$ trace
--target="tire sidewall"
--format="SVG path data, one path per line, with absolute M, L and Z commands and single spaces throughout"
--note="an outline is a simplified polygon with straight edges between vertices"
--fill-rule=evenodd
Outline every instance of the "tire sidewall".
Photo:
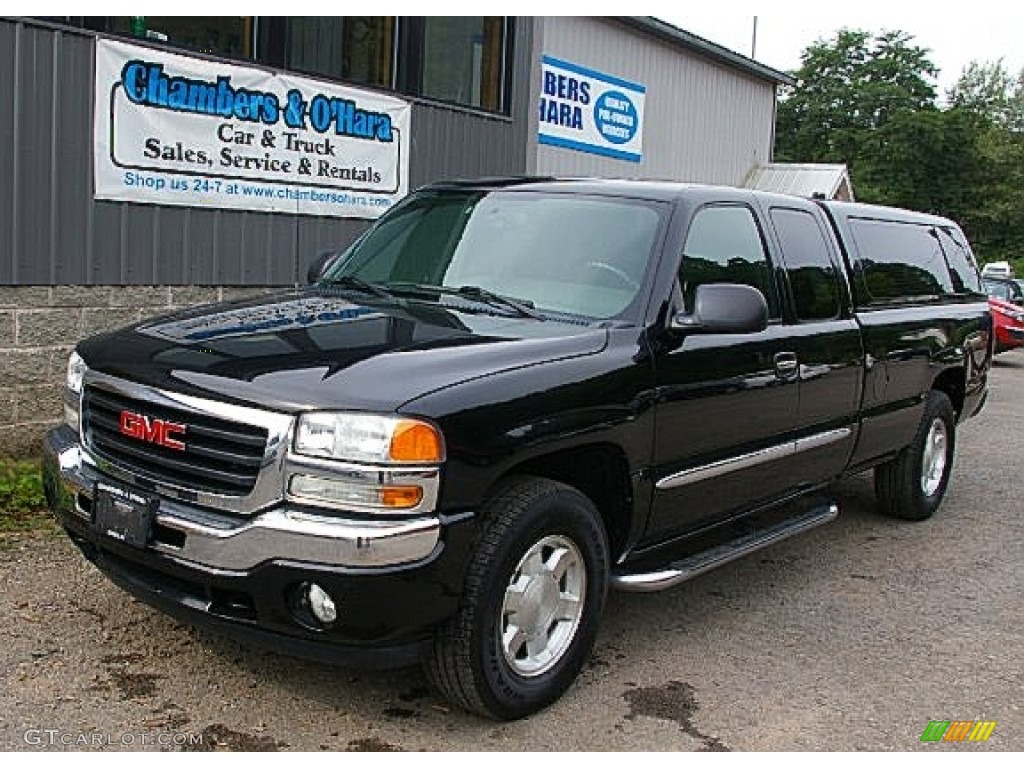
M 919 432 L 915 440 L 913 459 L 910 466 L 915 473 L 913 480 L 914 498 L 921 517 L 931 516 L 937 509 L 943 500 L 950 480 L 955 452 L 956 431 L 955 426 L 955 414 L 949 399 L 944 393 L 932 391 L 929 395 Z M 946 459 L 942 478 L 935 492 L 930 495 L 926 495 L 921 485 L 926 440 L 935 419 L 942 419 L 946 428 Z
M 481 595 L 483 608 L 477 616 L 475 665 L 485 682 L 483 694 L 489 701 L 489 708 L 509 718 L 525 716 L 556 700 L 577 677 L 593 646 L 607 591 L 608 577 L 608 549 L 604 529 L 596 512 L 586 499 L 567 489 L 542 496 L 527 507 L 517 519 L 513 534 L 503 541 L 497 552 Z M 583 560 L 586 579 L 583 611 L 575 635 L 559 660 L 552 668 L 534 677 L 525 677 L 513 671 L 505 658 L 498 636 L 505 592 L 514 570 L 527 550 L 540 540 L 551 535 L 565 536 L 575 544 Z

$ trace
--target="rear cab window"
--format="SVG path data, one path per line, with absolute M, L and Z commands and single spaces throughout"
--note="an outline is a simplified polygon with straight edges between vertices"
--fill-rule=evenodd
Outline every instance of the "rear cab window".
M 860 256 L 859 263 L 864 284 L 870 301 L 884 303 L 912 300 L 935 300 L 956 292 L 946 259 L 933 227 L 924 224 L 860 218 L 850 218 L 849 225 Z
M 963 233 L 954 227 L 936 228 L 936 235 L 947 259 L 955 289 L 959 293 L 980 294 L 984 293 L 981 283 L 981 276 L 974 256 Z

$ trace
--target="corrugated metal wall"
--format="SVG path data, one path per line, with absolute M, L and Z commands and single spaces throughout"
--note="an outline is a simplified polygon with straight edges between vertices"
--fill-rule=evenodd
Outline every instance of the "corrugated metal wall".
M 322 249 L 346 245 L 368 225 L 366 221 L 211 209 L 166 207 L 93 200 L 92 139 L 95 41 L 92 35 L 27 22 L 0 19 L 0 285 L 108 285 L 112 284 L 287 285 L 302 280 L 307 263 Z M 411 188 L 439 179 L 524 173 L 533 110 L 524 74 L 512 78 L 512 120 L 421 102 L 414 103 L 410 159 Z M 518 18 L 515 25 L 513 74 L 529 72 L 532 49 L 532 19 Z
M 543 174 L 645 178 L 741 185 L 752 166 L 770 161 L 775 117 L 775 86 L 615 22 L 590 17 L 545 17 L 537 20 L 535 58 L 545 54 L 642 84 L 646 89 L 642 163 L 636 163 L 544 145 L 537 146 L 536 172 Z M 536 115 L 532 135 L 536 137 Z

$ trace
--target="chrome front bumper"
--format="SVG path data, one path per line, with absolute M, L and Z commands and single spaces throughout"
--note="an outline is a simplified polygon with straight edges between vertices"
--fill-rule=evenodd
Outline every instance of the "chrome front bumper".
M 284 504 L 244 520 L 162 497 L 156 520 L 157 527 L 174 531 L 173 541 L 156 539 L 148 547 L 183 562 L 222 570 L 245 571 L 272 560 L 284 560 L 318 565 L 369 568 L 399 565 L 427 558 L 440 543 L 440 520 L 436 517 L 420 517 L 398 520 L 367 520 L 317 514 L 310 509 Z M 70 427 L 61 426 L 48 433 L 44 445 L 44 478 L 51 507 L 58 518 L 75 518 L 89 524 L 95 484 L 99 480 L 115 484 L 122 481 L 101 474 L 85 457 L 77 435 Z

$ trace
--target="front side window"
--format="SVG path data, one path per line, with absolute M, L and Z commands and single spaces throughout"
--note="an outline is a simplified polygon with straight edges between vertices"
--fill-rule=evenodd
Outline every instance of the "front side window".
M 595 319 L 624 318 L 638 305 L 663 215 L 661 205 L 616 198 L 506 191 L 488 192 L 474 191 L 430 191 L 413 197 L 384 216 L 325 278 L 327 282 L 351 275 L 401 293 L 431 286 L 454 290 L 470 286 L 512 298 L 545 312 Z
M 423 96 L 494 111 L 501 110 L 501 89 L 504 28 L 504 17 L 427 17 L 424 21 L 422 79 L 421 92 Z
M 695 291 L 698 285 L 712 283 L 728 283 L 749 285 L 761 291 L 767 301 L 770 317 L 778 317 L 778 300 L 774 279 L 758 226 L 751 210 L 742 205 L 708 207 L 697 212 L 692 221 L 686 239 L 679 277 L 684 303 L 688 311 L 692 311 Z
M 837 318 L 840 310 L 839 278 L 831 257 L 827 243 L 815 217 L 808 212 L 793 209 L 773 208 L 770 213 L 772 222 L 780 241 L 792 292 L 796 317 L 800 320 L 812 321 Z
M 287 19 L 287 66 L 293 69 L 334 78 L 386 88 L 392 86 L 392 66 L 394 51 L 395 21 L 393 17 L 296 17 Z

